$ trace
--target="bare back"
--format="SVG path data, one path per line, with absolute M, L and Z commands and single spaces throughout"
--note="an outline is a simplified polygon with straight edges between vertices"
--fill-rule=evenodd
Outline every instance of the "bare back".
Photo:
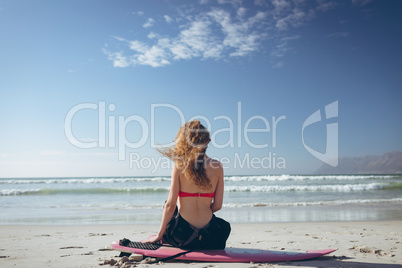
M 214 198 L 196 196 L 188 197 L 178 197 L 178 207 L 180 215 L 193 226 L 197 228 L 201 228 L 207 225 L 212 218 L 212 214 L 222 206 L 223 196 L 223 169 L 219 161 L 206 157 L 205 168 L 206 175 L 210 181 L 212 187 L 209 189 L 203 189 L 196 185 L 192 180 L 185 178 L 184 174 L 180 174 L 180 191 L 191 193 L 215 193 Z

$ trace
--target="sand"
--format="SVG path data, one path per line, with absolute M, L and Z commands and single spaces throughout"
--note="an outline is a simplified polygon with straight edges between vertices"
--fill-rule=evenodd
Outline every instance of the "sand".
M 236 247 L 281 250 L 298 250 L 337 248 L 337 251 L 326 256 L 311 260 L 286 263 L 217 263 L 170 261 L 164 263 L 148 264 L 134 263 L 129 267 L 164 267 L 168 268 L 193 267 L 316 267 L 366 267 L 381 268 L 402 267 L 402 221 L 372 221 L 368 222 L 333 222 L 289 223 L 239 224 L 232 224 L 232 232 L 227 244 L 228 247 Z M 143 239 L 157 231 L 158 225 L 117 225 L 113 226 L 99 225 L 65 226 L 41 226 L 0 226 L 0 267 L 113 267 L 108 264 L 104 264 L 112 259 L 119 260 L 117 252 L 105 250 L 104 246 L 125 237 L 135 241 Z

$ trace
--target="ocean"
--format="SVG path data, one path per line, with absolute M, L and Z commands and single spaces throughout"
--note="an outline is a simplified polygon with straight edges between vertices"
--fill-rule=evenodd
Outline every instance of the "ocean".
M 223 208 L 215 214 L 233 223 L 303 222 L 308 221 L 348 221 L 391 220 L 402 219 L 402 175 L 256 175 L 252 176 L 225 176 L 225 191 Z M 163 205 L 168 196 L 170 177 L 104 177 L 82 178 L 0 178 L 0 225 L 74 225 L 97 224 L 159 224 L 161 220 Z

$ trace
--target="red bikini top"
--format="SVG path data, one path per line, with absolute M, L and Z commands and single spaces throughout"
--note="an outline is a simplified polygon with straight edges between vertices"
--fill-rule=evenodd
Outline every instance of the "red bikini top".
M 182 197 L 204 197 L 213 198 L 215 193 L 214 192 L 212 193 L 189 193 L 181 191 L 179 191 L 179 195 L 177 196 Z

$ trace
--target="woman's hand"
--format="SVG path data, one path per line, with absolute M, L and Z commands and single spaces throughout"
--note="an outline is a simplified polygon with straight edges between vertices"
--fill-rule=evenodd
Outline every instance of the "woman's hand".
M 148 239 L 142 243 L 159 243 L 162 239 L 162 235 L 158 235 L 160 234 L 156 235 L 155 235 L 148 237 Z

